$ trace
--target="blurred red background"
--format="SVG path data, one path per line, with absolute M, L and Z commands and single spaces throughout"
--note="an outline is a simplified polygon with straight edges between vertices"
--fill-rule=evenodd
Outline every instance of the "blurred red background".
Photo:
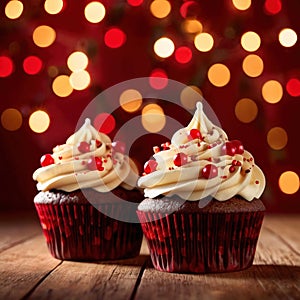
M 0 210 L 18 210 L 33 209 L 33 197 L 37 193 L 31 175 L 39 165 L 39 158 L 73 133 L 82 111 L 98 93 L 127 79 L 150 76 L 153 70 L 160 69 L 166 77 L 190 85 L 198 87 L 218 117 L 223 128 L 231 139 L 240 139 L 255 158 L 257 163 L 264 170 L 267 180 L 267 187 L 262 198 L 269 212 L 300 212 L 299 185 L 300 160 L 298 156 L 300 83 L 300 52 L 299 41 L 294 39 L 293 35 L 285 37 L 286 42 L 279 41 L 279 33 L 285 28 L 292 29 L 297 38 L 300 34 L 299 10 L 300 4 L 298 0 L 283 1 L 275 0 L 243 1 L 239 0 L 189 1 L 169 1 L 156 0 L 160 9 L 156 10 L 151 1 L 136 0 L 120 1 L 100 1 L 105 8 L 103 19 L 95 24 L 88 21 L 85 8 L 92 1 L 46 0 L 49 5 L 63 3 L 63 7 L 51 12 L 43 0 L 27 0 L 20 5 L 7 0 L 0 2 L 0 65 L 1 163 L 2 169 Z M 67 64 L 68 57 L 75 51 L 82 51 L 88 58 L 87 72 L 90 77 L 89 85 L 82 89 L 70 88 L 68 84 L 63 84 L 63 92 L 69 95 L 61 96 L 52 83 L 60 76 L 73 74 Z M 188 101 L 181 103 L 187 112 L 179 110 L 155 99 L 144 99 L 142 104 L 133 114 L 120 109 L 114 112 L 117 127 L 109 133 L 112 137 L 119 126 L 140 113 L 148 103 L 159 103 L 165 114 L 176 118 L 185 126 L 193 110 L 188 110 Z M 142 140 L 130 153 L 138 159 L 140 168 L 152 152 L 152 146 L 166 140 L 157 133 L 147 135 L 147 144 Z M 45 111 L 50 119 L 50 126 L 41 133 L 34 132 L 29 124 L 30 115 L 38 110 Z M 40 46 L 33 38 L 35 30 L 42 25 L 47 25 L 55 31 L 55 37 L 49 46 Z M 208 76 L 210 67 L 218 63 L 224 65 L 230 73 L 230 80 L 221 86 Z M 173 42 L 176 50 L 164 59 L 154 50 L 153 45 L 160 37 L 169 37 Z M 263 61 L 263 70 L 254 76 L 249 76 L 243 64 L 251 53 Z M 248 30 L 257 33 L 261 41 L 256 50 L 247 49 L 241 43 L 241 38 Z M 214 42 L 211 49 L 205 51 L 196 43 L 196 37 L 202 32 L 209 33 Z M 249 98 L 251 106 L 245 106 L 238 110 L 238 102 L 244 98 Z M 287 183 L 279 182 L 280 175 L 288 171 L 293 172 L 291 177 L 287 177 Z M 243 10 L 238 5 L 248 2 L 250 6 Z M 102 105 L 109 108 L 109 101 L 119 101 L 111 98 Z M 221 79 L 227 77 L 221 72 Z M 115 28 L 122 31 L 109 31 Z

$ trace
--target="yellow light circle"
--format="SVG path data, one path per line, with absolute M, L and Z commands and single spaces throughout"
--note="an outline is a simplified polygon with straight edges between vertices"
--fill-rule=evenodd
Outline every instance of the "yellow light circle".
M 297 33 L 293 30 L 289 28 L 284 28 L 284 29 L 280 31 L 279 36 L 279 41 L 282 46 L 287 47 L 291 47 L 295 45 L 297 41 Z
M 244 50 L 248 51 L 249 52 L 253 52 L 257 50 L 260 46 L 261 42 L 260 36 L 256 33 L 251 31 L 244 33 L 241 38 L 241 44 Z
M 162 58 L 166 58 L 172 55 L 175 49 L 175 48 L 174 44 L 172 40 L 166 37 L 162 37 L 155 42 L 154 47 L 154 51 L 156 54 L 158 56 Z
M 67 60 L 67 64 L 70 70 L 74 72 L 76 71 L 83 70 L 87 67 L 88 63 L 88 58 L 86 54 L 80 51 L 77 51 L 70 54 Z
M 281 85 L 278 81 L 274 80 L 270 80 L 270 81 L 265 82 L 262 88 L 262 95 L 265 101 L 272 104 L 276 103 L 280 101 L 283 95 L 283 89 Z
M 202 32 L 203 28 L 203 27 L 200 21 L 193 19 L 188 19 L 183 22 L 182 27 L 185 32 L 193 34 Z
M 198 101 L 202 101 L 203 99 L 201 90 L 196 86 L 187 86 L 181 91 L 180 96 L 180 100 L 183 106 L 188 109 L 194 110 Z
M 230 80 L 230 72 L 228 68 L 223 64 L 218 63 L 211 66 L 208 71 L 208 78 L 211 83 L 215 86 L 220 87 L 227 85 Z
M 40 47 L 47 47 L 49 46 L 54 42 L 56 37 L 56 33 L 54 29 L 50 27 L 45 25 L 41 25 L 34 30 L 33 35 L 33 40 L 36 45 Z
M 119 101 L 122 108 L 123 109 L 128 112 L 133 112 L 139 109 L 142 103 L 142 96 L 139 91 L 138 91 L 134 89 L 129 89 L 122 92 L 122 94 L 120 96 Z
M 166 0 L 154 0 L 150 5 L 150 10 L 153 15 L 154 16 L 158 18 L 164 18 L 170 13 L 171 9 L 171 4 Z
M 267 141 L 270 147 L 275 150 L 280 150 L 284 148 L 287 144 L 288 140 L 288 136 L 286 132 L 283 128 L 279 127 L 275 127 L 271 129 L 270 129 L 267 135 Z
M 243 61 L 242 66 L 244 73 L 250 77 L 257 77 L 261 75 L 263 71 L 264 65 L 263 61 L 259 56 L 254 54 L 249 54 L 251 55 L 246 56 L 244 60 Z
M 23 11 L 23 3 L 19 1 L 13 0 L 8 2 L 5 7 L 5 14 L 8 18 L 12 19 L 16 19 L 20 17 Z
M 194 44 L 197 50 L 201 51 L 202 52 L 207 52 L 211 50 L 214 44 L 214 40 L 212 36 L 208 33 L 200 33 L 196 35 L 194 39 Z
M 283 193 L 288 194 L 292 194 L 296 193 L 299 189 L 299 177 L 295 172 L 291 171 L 287 171 L 285 172 L 284 172 L 280 175 L 278 183 L 280 188 Z
M 142 111 L 142 124 L 145 129 L 149 132 L 153 133 L 161 131 L 164 127 L 166 123 L 166 117 L 164 113 L 162 108 L 159 105 L 155 104 L 149 104 L 144 107 Z
M 41 110 L 37 110 L 30 115 L 29 120 L 29 125 L 32 131 L 37 133 L 41 133 L 45 132 L 48 128 L 50 124 L 50 120 L 49 116 L 46 112 Z
M 62 0 L 46 0 L 44 4 L 44 8 L 47 13 L 54 15 L 54 14 L 58 14 L 62 9 L 64 4 Z
M 90 2 L 90 3 L 86 5 L 84 12 L 85 18 L 91 23 L 97 23 L 101 22 L 104 18 L 106 13 L 106 10 L 103 4 L 99 2 L 95 1 L 94 2 Z
M 247 10 L 251 5 L 251 0 L 232 0 L 232 2 L 235 8 L 239 10 Z
M 61 75 L 57 77 L 56 77 L 53 82 L 52 85 L 52 89 L 55 94 L 60 97 L 65 97 L 69 96 L 72 93 L 73 89 L 70 83 L 69 77 L 66 75 Z
M 82 90 L 86 89 L 89 85 L 91 80 L 88 72 L 84 70 L 80 70 L 80 71 L 73 72 L 69 77 L 71 86 L 76 90 Z
M 238 120 L 239 120 L 244 123 L 249 123 L 253 121 L 257 116 L 258 110 L 258 108 L 255 102 L 251 99 L 247 98 L 243 98 L 238 101 L 235 107 L 235 114 Z
M 3 127 L 7 130 L 11 131 L 15 131 L 19 129 L 21 127 L 23 119 L 22 121 L 22 115 L 17 109 L 11 108 L 7 108 L 9 109 L 4 110 L 1 115 L 1 123 Z

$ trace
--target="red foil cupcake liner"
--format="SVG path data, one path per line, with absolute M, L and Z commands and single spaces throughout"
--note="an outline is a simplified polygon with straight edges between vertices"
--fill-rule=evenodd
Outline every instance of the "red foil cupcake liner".
M 169 272 L 186 273 L 207 273 L 228 272 L 241 270 L 249 267 L 252 265 L 256 249 L 256 246 L 265 212 L 221 213 L 175 213 L 168 215 L 147 212 L 137 211 L 148 246 L 153 265 L 157 270 Z
M 114 213 L 125 214 L 124 209 L 122 205 L 114 204 L 103 204 L 101 207 L 101 212 L 89 204 L 70 203 L 54 204 L 36 204 L 35 205 L 49 250 L 53 257 L 64 260 L 111 260 L 129 258 L 139 255 L 142 239 L 142 230 L 140 224 L 136 223 L 127 223 L 110 218 L 105 214 L 114 210 Z

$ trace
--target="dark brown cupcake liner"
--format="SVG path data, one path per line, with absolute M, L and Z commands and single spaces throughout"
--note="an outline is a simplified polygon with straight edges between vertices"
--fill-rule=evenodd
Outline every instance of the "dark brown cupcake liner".
M 236 271 L 248 268 L 252 265 L 256 249 L 256 246 L 265 212 L 221 213 L 184 213 L 178 212 L 167 215 L 156 213 L 137 211 L 138 216 L 148 245 L 153 265 L 157 270 L 169 272 L 186 273 L 211 273 Z
M 110 218 L 105 214 L 111 214 L 114 210 L 114 215 L 127 213 L 121 204 L 103 204 L 99 210 L 88 203 L 73 203 L 45 204 L 35 203 L 35 205 L 49 250 L 53 257 L 64 260 L 76 260 L 80 261 L 97 260 L 113 260 L 133 257 L 139 255 L 142 239 L 142 230 L 140 224 L 124 222 Z

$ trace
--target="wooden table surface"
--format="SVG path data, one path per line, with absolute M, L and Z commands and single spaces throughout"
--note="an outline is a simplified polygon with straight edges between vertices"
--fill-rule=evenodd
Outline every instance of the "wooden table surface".
M 267 215 L 264 221 L 253 266 L 246 270 L 232 273 L 200 275 L 166 273 L 157 271 L 152 266 L 145 242 L 143 242 L 140 256 L 132 259 L 110 262 L 101 262 L 89 263 L 62 261 L 53 258 L 49 253 L 36 216 L 21 215 L 16 217 L 5 215 L 0 218 L 0 299 L 107 299 L 111 300 L 122 299 L 206 299 L 300 299 L 300 215 Z

